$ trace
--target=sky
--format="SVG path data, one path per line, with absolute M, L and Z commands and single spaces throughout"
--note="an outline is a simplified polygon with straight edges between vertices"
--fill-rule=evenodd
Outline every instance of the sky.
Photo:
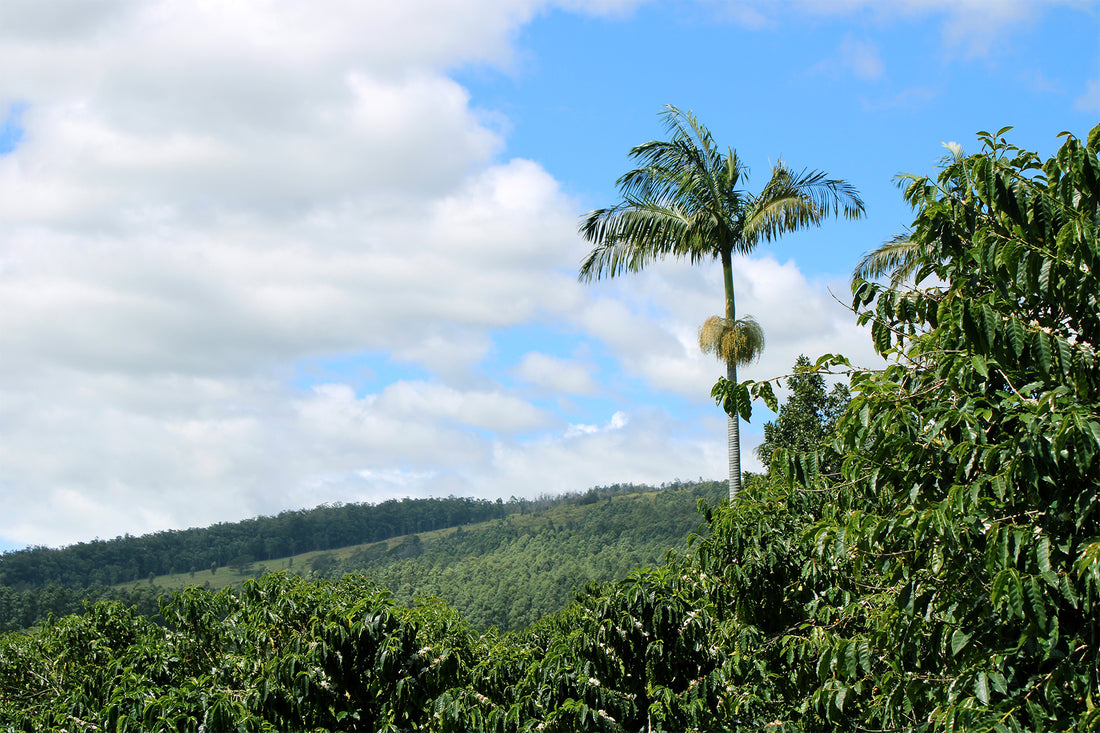
M 849 309 L 849 274 L 861 254 L 905 230 L 912 218 L 893 181 L 898 173 L 934 174 L 948 141 L 977 152 L 976 132 L 1011 126 L 1010 141 L 1049 156 L 1064 129 L 1082 137 L 1100 120 L 1100 2 L 1089 0 L 407 0 L 400 1 L 5 0 L 0 10 L 0 256 L 0 551 L 199 526 L 336 502 L 376 502 L 406 496 L 532 497 L 616 483 L 724 478 L 726 467 L 725 419 L 708 395 L 723 368 L 697 348 L 697 327 L 723 309 L 720 266 L 661 261 L 639 274 L 582 285 L 576 270 L 589 247 L 576 233 L 583 213 L 618 201 L 616 179 L 631 167 L 630 147 L 664 135 L 659 114 L 668 103 L 692 112 L 751 168 L 746 188 L 755 192 L 774 163 L 823 170 L 859 188 L 868 216 L 791 234 L 734 261 L 738 312 L 756 317 L 768 337 L 763 358 L 740 375 L 761 380 L 787 373 L 799 354 L 843 353 L 866 367 L 879 363 Z M 761 470 L 752 453 L 771 414 L 759 405 L 742 433 L 746 470 Z

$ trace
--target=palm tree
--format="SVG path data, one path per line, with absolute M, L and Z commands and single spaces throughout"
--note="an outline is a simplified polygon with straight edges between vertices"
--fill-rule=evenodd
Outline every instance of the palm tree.
M 646 142 L 632 149 L 629 155 L 641 165 L 616 181 L 623 199 L 618 204 L 584 215 L 579 233 L 595 246 L 581 265 L 579 279 L 586 282 L 642 270 L 652 262 L 669 256 L 695 263 L 717 259 L 722 263 L 725 294 L 725 316 L 710 318 L 700 333 L 701 346 L 726 363 L 728 380 L 736 382 L 736 368 L 755 359 L 763 348 L 763 330 L 750 318 L 737 319 L 733 283 L 732 254 L 749 254 L 760 241 L 772 241 L 782 233 L 820 224 L 827 215 L 858 218 L 864 214 L 864 204 L 852 185 L 815 170 L 796 174 L 781 162 L 772 168 L 770 179 L 756 196 L 738 187 L 749 172 L 733 149 L 721 153 L 708 130 L 691 114 L 670 105 L 661 113 L 670 140 Z M 734 414 L 728 418 L 730 499 L 739 491 L 741 481 L 738 419 Z

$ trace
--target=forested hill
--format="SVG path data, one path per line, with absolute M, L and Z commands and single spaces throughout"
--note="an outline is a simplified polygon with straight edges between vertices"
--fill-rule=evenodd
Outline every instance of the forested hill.
M 244 561 L 261 562 L 302 553 L 388 539 L 400 535 L 484 521 L 520 511 L 532 503 L 522 499 L 507 502 L 448 497 L 444 498 L 391 500 L 377 504 L 324 505 L 309 510 L 285 511 L 276 516 L 264 516 L 234 523 L 220 523 L 213 526 L 88 542 L 59 549 L 36 547 L 0 555 L 0 585 L 22 590 L 49 585 L 81 587 L 97 584 L 108 585 L 144 579 L 148 577 L 224 566 Z
M 729 492 L 726 481 L 677 485 L 662 490 L 628 491 L 593 491 L 530 514 L 519 513 L 472 528 L 410 536 L 396 542 L 372 544 L 349 553 L 323 553 L 309 562 L 322 575 L 336 579 L 348 573 L 362 573 L 390 590 L 398 605 L 412 605 L 418 596 L 437 596 L 453 606 L 477 629 L 519 630 L 567 605 L 575 593 L 588 583 L 620 579 L 639 567 L 660 565 L 670 549 L 684 549 L 687 537 L 705 521 L 698 511 L 699 500 L 716 507 Z
M 715 506 L 726 494 L 724 482 L 673 483 L 663 488 L 621 484 L 535 500 L 488 501 L 463 498 L 394 500 L 377 504 L 329 505 L 231 524 L 86 543 L 59 549 L 40 547 L 0 555 L 0 632 L 26 628 L 54 615 L 79 612 L 85 600 L 120 600 L 146 614 L 157 613 L 157 597 L 191 584 L 220 588 L 272 569 L 310 576 L 335 578 L 349 572 L 362 572 L 392 591 L 397 602 L 411 603 L 416 596 L 435 595 L 447 600 L 480 627 L 519 628 L 565 605 L 586 582 L 611 580 L 638 566 L 660 563 L 669 549 L 681 545 L 703 520 L 696 510 L 700 498 Z
M 592 500 L 597 496 L 653 491 L 652 487 L 629 484 L 618 484 L 578 493 L 535 499 L 488 500 L 456 497 L 390 500 L 377 504 L 364 503 L 324 505 L 308 510 L 285 511 L 275 516 L 263 516 L 234 523 L 221 523 L 208 527 L 91 541 L 59 549 L 38 547 L 0 554 L 0 585 L 22 590 L 49 585 L 76 587 L 125 583 L 157 576 L 253 562 L 266 562 L 299 554 L 385 540 L 404 535 L 455 527 L 545 509 L 558 504 Z

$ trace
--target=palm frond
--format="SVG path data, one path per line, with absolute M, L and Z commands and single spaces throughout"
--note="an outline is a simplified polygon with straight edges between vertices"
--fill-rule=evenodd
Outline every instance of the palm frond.
M 747 165 L 742 162 L 736 152 L 730 147 L 724 157 L 724 169 L 722 173 L 722 181 L 727 190 L 740 193 L 737 188 L 743 178 L 747 181 L 749 174 L 749 169 Z
M 667 131 L 671 133 L 672 139 L 684 140 L 700 151 L 707 160 L 713 161 L 718 158 L 716 145 L 709 129 L 702 125 L 691 111 L 683 111 L 672 105 L 666 105 L 665 109 L 661 114 Z
M 739 248 L 743 253 L 751 250 L 759 241 L 771 241 L 784 233 L 812 226 L 818 226 L 827 215 L 842 215 L 847 218 L 860 218 L 864 212 L 864 203 L 856 190 L 845 181 L 828 178 L 826 173 L 818 171 L 806 171 L 796 174 L 780 162 L 772 170 L 771 178 L 759 194 L 749 199 L 745 206 L 744 224 Z
M 818 226 L 822 218 L 820 209 L 811 202 L 797 195 L 770 198 L 765 202 L 758 197 L 748 205 L 737 247 L 739 252 L 748 253 L 761 241 L 772 241 L 784 233 L 811 226 Z
M 698 237 L 691 235 L 692 221 L 679 211 L 641 202 L 622 203 L 618 206 L 591 212 L 583 219 L 579 230 L 582 237 L 596 245 L 582 262 L 578 278 L 583 282 L 597 281 L 604 277 L 615 277 L 621 274 L 639 272 L 652 262 L 667 256 L 686 258 L 696 264 L 706 252 L 694 253 L 684 244 L 693 241 Z
M 617 183 L 623 195 L 656 201 L 669 202 L 675 201 L 684 206 L 703 207 L 714 207 L 720 200 L 722 185 L 716 179 L 715 172 L 724 170 L 725 164 L 720 155 L 717 160 L 711 160 L 688 140 L 678 139 L 666 142 L 651 142 L 635 148 L 631 153 L 645 165 L 627 172 L 619 178 Z
M 796 175 L 784 167 L 785 172 L 789 179 L 789 188 L 811 201 L 824 215 L 839 216 L 849 219 L 860 219 L 865 213 L 864 203 L 856 188 L 844 180 L 829 178 L 825 172 L 814 170 L 805 170 Z
M 897 287 L 912 276 L 920 263 L 921 256 L 925 251 L 925 247 L 913 241 L 908 234 L 899 234 L 877 248 L 864 254 L 853 271 L 853 277 L 873 281 L 889 274 L 891 286 Z

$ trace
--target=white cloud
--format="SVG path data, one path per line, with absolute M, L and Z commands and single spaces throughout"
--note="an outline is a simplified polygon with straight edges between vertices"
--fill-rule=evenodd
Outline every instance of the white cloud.
M 599 426 L 572 426 L 563 433 L 520 444 L 501 443 L 495 447 L 489 487 L 504 496 L 560 492 L 590 486 L 625 482 L 658 483 L 676 478 L 688 479 L 722 477 L 726 467 L 724 420 L 704 420 L 701 425 L 672 420 L 664 412 L 642 408 L 627 414 L 615 413 Z M 532 491 L 534 477 L 539 477 L 539 491 Z
M 422 202 L 364 198 L 355 203 L 339 201 L 331 209 L 286 222 L 251 219 L 169 231 L 157 224 L 111 238 L 31 227 L 0 226 L 9 234 L 0 263 L 0 344 L 16 363 L 47 362 L 90 368 L 209 373 L 252 369 L 305 353 L 368 348 L 390 350 L 400 358 L 437 368 L 468 365 L 481 359 L 489 345 L 483 329 L 525 322 L 537 314 L 568 308 L 581 296 L 572 276 L 559 272 L 580 257 L 569 206 L 546 173 L 531 163 L 515 161 L 469 179 L 442 200 Z
M 572 206 L 546 171 L 528 161 L 493 162 L 503 143 L 471 105 L 468 92 L 442 72 L 453 63 L 508 63 L 513 31 L 541 7 L 538 2 L 406 3 L 395 4 L 254 2 L 215 5 L 162 0 L 57 6 L 13 1 L 0 8 L 0 62 L 26 72 L 0 79 L 0 99 L 22 101 L 25 135 L 15 152 L 0 158 L 0 396 L 5 435 L 0 488 L 11 518 L 4 535 L 23 542 L 58 541 L 227 519 L 329 500 L 372 497 L 368 476 L 467 472 L 489 448 L 477 431 L 516 432 L 545 427 L 548 415 L 491 385 L 468 385 L 470 368 L 486 356 L 490 330 L 568 309 L 581 297 L 569 269 L 580 255 Z M 366 399 L 335 385 L 302 398 L 284 382 L 295 362 L 314 355 L 382 352 L 440 376 L 442 383 L 397 383 Z M 36 502 L 53 491 L 84 498 L 79 511 L 41 512 Z M 626 11 L 631 3 L 609 2 L 600 11 Z
M 570 425 L 563 436 L 566 440 L 584 436 L 596 435 L 602 432 L 620 430 L 628 424 L 629 420 L 625 414 L 621 412 L 615 412 L 604 426 L 578 423 Z
M 567 395 L 592 395 L 597 393 L 597 386 L 587 365 L 574 360 L 567 360 L 536 352 L 528 352 L 521 360 L 515 371 L 519 379 L 550 391 Z
M 1080 110 L 1093 112 L 1100 111 L 1100 79 L 1095 79 L 1087 82 L 1085 90 L 1075 101 L 1075 107 Z
M 0 160 L 0 190 L 6 191 L 0 210 L 5 221 L 89 224 L 115 228 L 156 215 L 165 226 L 195 225 L 227 216 L 287 217 L 330 205 L 341 199 L 379 192 L 389 197 L 405 191 L 418 197 L 451 190 L 468 172 L 471 165 L 487 160 L 500 144 L 469 109 L 466 92 L 449 80 L 419 74 L 394 83 L 354 71 L 322 97 L 312 90 L 272 89 L 269 98 L 239 99 L 258 96 L 249 77 L 230 85 L 212 102 L 207 88 L 181 89 L 161 104 L 157 97 L 167 95 L 155 78 L 114 95 L 122 98 L 53 105 L 31 96 L 23 118 L 27 132 L 17 154 Z M 131 115 L 118 115 L 117 106 L 139 106 Z M 91 191 L 84 182 L 95 180 Z
M 556 5 L 574 12 L 596 15 L 613 16 L 622 16 L 630 13 L 636 7 L 647 3 L 650 0 L 557 0 Z
M 462 64 L 510 64 L 515 30 L 549 5 L 533 0 L 373 3 L 343 1 L 200 3 L 178 0 L 42 3 L 13 0 L 0 6 L 0 65 L 21 71 L 0 78 L 0 100 L 23 101 L 25 134 L 15 152 L 0 157 L 0 499 L 6 511 L 1 541 L 51 544 L 229 520 L 329 501 L 382 500 L 394 494 L 534 494 L 609 482 L 723 475 L 725 422 L 706 397 L 719 367 L 697 351 L 696 328 L 722 305 L 718 271 L 668 263 L 629 281 L 581 287 L 574 270 L 586 248 L 575 234 L 577 207 L 548 172 L 531 160 L 503 159 L 505 141 L 447 70 Z M 807 329 L 837 352 L 858 339 L 845 316 L 791 264 L 749 258 L 738 262 L 738 304 L 762 322 L 772 342 L 755 375 L 785 372 L 798 350 L 816 346 Z M 527 383 L 513 392 L 487 376 L 496 333 L 515 326 L 596 342 L 613 357 L 559 358 L 531 343 L 512 374 Z M 398 373 L 355 388 L 328 374 L 321 385 L 295 384 L 300 365 L 331 355 L 380 353 Z M 526 391 L 540 396 L 600 396 L 615 404 L 600 415 L 534 405 Z M 657 389 L 648 405 L 623 404 L 619 388 L 632 379 Z M 661 404 L 671 393 L 706 417 L 680 416 Z M 627 13 L 637 2 L 606 0 L 583 12 Z
M 547 424 L 547 416 L 541 411 L 521 399 L 498 392 L 460 391 L 445 386 L 423 383 L 398 382 L 386 388 L 375 403 L 376 407 L 401 419 L 440 418 L 463 425 L 506 434 L 533 430 Z
M 111 27 L 119 16 L 125 16 L 139 4 L 134 0 L 101 0 L 97 2 L 87 2 L 83 0 L 59 0 L 49 3 L 41 3 L 34 0 L 9 0 L 0 7 L 0 37 L 18 40 L 37 40 L 55 43 L 68 42 L 99 34 Z
M 629 283 L 614 281 L 598 286 L 611 297 L 594 300 L 581 315 L 583 327 L 612 348 L 628 372 L 644 379 L 652 387 L 696 399 L 706 394 L 725 369 L 698 350 L 698 328 L 709 316 L 721 313 L 724 304 L 720 265 L 693 267 L 679 261 L 655 263 L 643 274 L 631 277 Z M 781 263 L 770 257 L 738 257 L 733 261 L 737 314 L 754 316 L 764 329 L 767 344 L 760 361 L 739 371 L 742 378 L 765 378 L 786 373 L 799 354 L 846 353 L 855 363 L 878 364 L 865 331 L 854 326 L 854 316 L 829 293 L 830 288 L 844 298 L 848 283 L 810 283 L 793 262 Z
M 838 51 L 840 64 L 852 72 L 856 77 L 867 80 L 873 80 L 882 77 L 884 72 L 884 65 L 881 59 L 878 47 L 873 42 L 856 38 L 847 34 L 842 40 Z

